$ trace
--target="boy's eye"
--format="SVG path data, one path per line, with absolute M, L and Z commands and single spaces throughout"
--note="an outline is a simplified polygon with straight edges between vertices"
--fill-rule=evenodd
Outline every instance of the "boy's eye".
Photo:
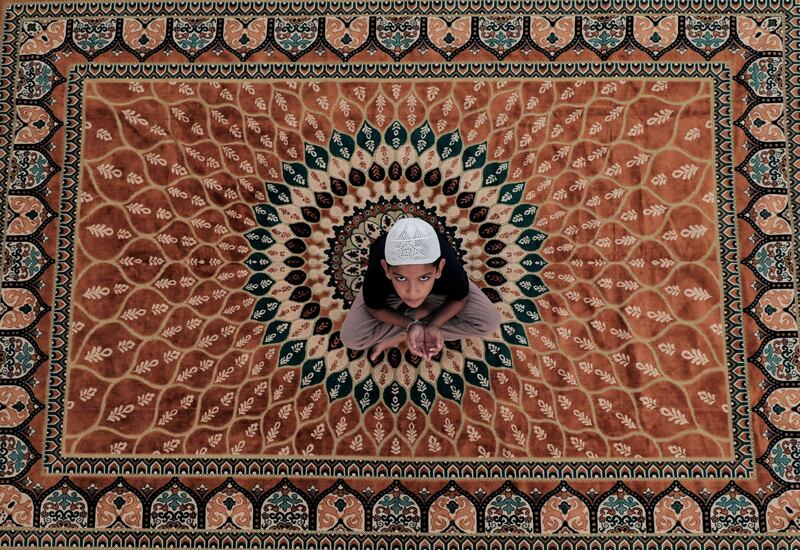
M 423 276 L 419 278 L 421 279 L 419 280 L 423 281 L 427 281 L 429 278 L 429 276 Z

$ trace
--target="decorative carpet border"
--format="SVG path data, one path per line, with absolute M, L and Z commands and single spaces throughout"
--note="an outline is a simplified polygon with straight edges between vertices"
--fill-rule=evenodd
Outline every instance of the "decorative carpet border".
M 72 49 L 78 59 L 92 59 L 125 45 L 119 34 L 105 50 L 88 53 L 74 47 L 71 28 L 77 22 L 101 19 L 120 25 L 129 14 L 168 13 L 168 26 L 174 19 L 208 17 L 208 8 L 228 9 L 231 15 L 264 14 L 273 6 L 282 15 L 305 15 L 305 20 L 316 18 L 319 30 L 337 13 L 369 16 L 369 45 L 381 49 L 375 35 L 375 23 L 387 12 L 402 9 L 405 15 L 443 15 L 449 19 L 461 11 L 488 16 L 473 19 L 469 47 L 491 53 L 497 61 L 520 49 L 532 48 L 554 62 L 564 54 L 587 48 L 602 61 L 624 47 L 644 54 L 656 61 L 675 48 L 696 52 L 705 61 L 741 54 L 747 58 L 736 77 L 736 92 L 749 106 L 735 124 L 744 131 L 743 150 L 737 148 L 736 171 L 748 180 L 749 205 L 740 205 L 739 218 L 750 220 L 757 198 L 791 196 L 789 211 L 794 209 L 790 231 L 766 236 L 753 223 L 753 254 L 744 260 L 748 277 L 754 284 L 746 314 L 757 349 L 748 349 L 751 371 L 764 380 L 754 388 L 758 402 L 750 407 L 765 442 L 759 446 L 759 478 L 749 491 L 733 483 L 709 499 L 704 492 L 672 484 L 703 508 L 703 530 L 707 533 L 741 528 L 738 534 L 621 535 L 598 529 L 594 515 L 591 519 L 593 535 L 518 538 L 502 535 L 409 535 L 385 536 L 372 531 L 361 535 L 327 532 L 294 536 L 202 531 L 139 530 L 119 531 L 94 529 L 94 491 L 77 487 L 69 478 L 49 479 L 40 459 L 41 431 L 34 438 L 32 428 L 42 407 L 36 399 L 29 418 L 17 428 L 1 428 L 3 447 L 0 491 L 32 499 L 33 515 L 27 519 L 14 518 L 23 528 L 0 531 L 0 547 L 75 547 L 80 546 L 177 547 L 384 548 L 474 548 L 654 548 L 799 549 L 795 501 L 800 495 L 800 463 L 792 459 L 800 449 L 798 430 L 786 427 L 767 404 L 771 397 L 798 387 L 796 327 L 774 328 L 763 325 L 759 308 L 763 297 L 772 291 L 793 292 L 796 274 L 781 283 L 760 272 L 750 259 L 768 245 L 800 251 L 797 224 L 800 219 L 800 183 L 800 163 L 800 6 L 793 0 L 687 2 L 646 0 L 641 2 L 370 2 L 339 4 L 319 2 L 268 4 L 246 3 L 189 4 L 165 3 L 6 3 L 0 66 L 9 77 L 0 90 L 0 126 L 15 129 L 15 105 L 37 105 L 49 113 L 57 127 L 62 124 L 49 108 L 53 90 L 64 81 L 59 72 L 41 96 L 27 97 L 17 85 L 20 64 L 40 62 L 54 69 L 62 50 Z M 49 350 L 42 348 L 49 305 L 41 300 L 39 282 L 51 262 L 43 242 L 44 229 L 56 218 L 50 217 L 31 233 L 4 236 L 7 244 L 31 245 L 44 254 L 36 273 L 23 283 L 5 266 L 1 287 L 28 291 L 43 309 L 34 319 L 0 331 L 2 351 L 21 349 L 30 355 L 23 361 L 6 358 L 3 382 L 32 390 L 45 379 Z M 39 144 L 12 146 L 13 132 L 0 133 L 0 167 L 7 176 L 6 185 L 0 186 L 0 209 L 7 209 L 6 193 L 32 197 L 43 205 L 45 214 L 54 216 L 41 189 L 62 169 L 50 158 L 53 132 Z M 540 49 L 525 30 L 523 40 L 502 53 L 487 47 L 475 33 L 480 20 L 512 20 L 504 15 L 543 14 L 545 9 L 576 23 L 578 32 L 564 49 Z M 693 14 L 730 25 L 729 36 L 718 50 L 704 52 L 685 36 L 685 17 L 679 17 L 680 33 L 664 48 L 657 50 L 641 44 L 633 34 L 633 22 L 644 15 Z M 68 18 L 67 44 L 30 55 L 18 55 L 24 38 L 19 25 L 27 17 L 33 22 L 59 17 Z M 770 102 L 787 106 L 781 118 L 789 139 L 766 143 L 755 139 L 748 129 L 747 112 Z M 595 50 L 579 30 L 585 20 L 602 21 L 621 10 L 625 13 L 626 29 L 622 44 L 611 50 Z M 18 187 L 8 173 L 9 159 L 36 152 L 51 170 L 34 188 Z M 755 44 L 737 27 L 743 22 L 762 26 L 764 13 L 779 19 L 778 45 Z M 756 524 L 737 527 L 709 521 L 710 510 L 721 510 L 744 501 Z M 638 501 L 647 520 L 637 531 L 653 532 L 653 501 L 639 490 L 617 484 Z M 260 48 L 241 55 L 242 62 L 279 44 L 271 34 Z M 749 68 L 764 62 L 769 83 L 755 82 Z M 58 494 L 85 503 L 84 513 L 73 514 L 72 499 L 54 507 Z M 420 40 L 391 58 L 398 61 L 430 40 L 424 32 Z M 170 38 L 136 58 L 142 61 L 174 44 Z M 353 57 L 323 41 L 318 43 L 344 62 Z M 125 481 L 98 478 L 107 491 Z M 195 60 L 188 52 L 173 50 L 179 60 Z M 444 61 L 457 54 L 436 50 Z M 778 536 L 757 533 L 793 529 Z M 228 48 L 221 38 L 216 38 L 215 47 Z M 518 17 L 526 25 L 534 15 Z M 198 509 L 196 521 L 201 521 L 205 513 Z M 46 522 L 42 515 L 46 507 L 50 516 Z M 791 254 L 784 261 L 792 270 Z M 306 49 L 304 59 L 315 59 Z M 159 472 L 147 472 L 158 480 Z
M 794 243 L 795 265 L 794 281 L 795 299 L 795 319 L 800 315 L 800 284 L 798 284 L 798 258 L 800 258 L 800 206 L 800 7 L 796 5 L 792 8 L 792 15 L 787 18 L 789 23 L 784 40 L 787 53 L 787 60 L 783 78 L 787 88 L 784 100 L 787 111 L 786 123 L 788 138 L 784 146 L 787 154 L 788 180 L 791 213 L 790 220 L 793 231 L 792 239 Z M 794 360 L 800 365 L 800 353 L 795 349 Z
M 191 14 L 206 15 L 213 11 L 234 15 L 264 15 L 303 16 L 396 14 L 411 15 L 452 14 L 457 10 L 462 15 L 517 15 L 535 13 L 545 16 L 566 12 L 572 12 L 607 15 L 614 12 L 635 13 L 647 12 L 676 14 L 699 12 L 707 14 L 717 11 L 734 11 L 758 14 L 775 10 L 790 10 L 796 6 L 793 0 L 597 0 L 420 0 L 345 0 L 341 2 L 319 1 L 284 1 L 277 2 L 193 2 L 191 6 L 181 6 Z M 170 15 L 174 13 L 174 2 L 28 2 L 10 4 L 10 8 L 21 15 L 41 17 L 57 17 L 120 12 L 124 9 L 134 9 L 125 13 L 133 16 Z
M 55 535 L 48 531 L 36 529 L 23 532 L 0 532 L 0 543 L 6 548 L 32 548 L 35 544 L 50 549 L 108 545 L 118 548 L 269 548 L 290 550 L 298 548 L 364 550 L 430 550 L 444 548 L 455 548 L 466 550 L 485 550 L 499 548 L 512 548 L 516 550 L 646 550 L 795 550 L 800 548 L 799 531 L 772 535 L 754 534 L 745 536 L 682 534 L 660 535 L 615 535 L 599 539 L 595 536 L 551 534 L 545 536 L 529 535 L 465 535 L 461 533 L 448 533 L 437 535 L 412 535 L 408 533 L 337 533 L 315 534 L 273 530 L 269 531 L 226 532 L 200 530 L 190 534 L 181 531 L 125 530 L 107 530 L 99 534 L 89 530 L 66 530 L 64 534 Z
M 244 472 L 258 476 L 317 476 L 439 478 L 654 478 L 711 476 L 738 478 L 752 477 L 754 470 L 749 422 L 746 364 L 743 351 L 737 247 L 736 243 L 730 111 L 730 72 L 725 64 L 584 63 L 580 64 L 338 65 L 197 65 L 188 75 L 181 65 L 72 65 L 67 86 L 66 154 L 61 202 L 57 284 L 58 290 L 54 306 L 53 338 L 44 462 L 49 473 L 153 475 L 228 475 Z M 254 79 L 313 78 L 517 78 L 532 76 L 539 78 L 709 78 L 714 80 L 715 124 L 716 172 L 726 326 L 726 348 L 729 373 L 734 461 L 602 461 L 583 463 L 510 460 L 497 463 L 460 460 L 407 460 L 281 457 L 269 458 L 238 456 L 210 458 L 184 457 L 145 458 L 136 456 L 80 457 L 61 455 L 68 349 L 72 263 L 80 165 L 82 97 L 83 83 L 85 79 L 122 78 Z

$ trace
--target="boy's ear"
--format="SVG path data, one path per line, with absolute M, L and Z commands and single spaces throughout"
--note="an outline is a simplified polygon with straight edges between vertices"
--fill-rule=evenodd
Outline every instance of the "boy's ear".
M 442 258 L 439 263 L 439 265 L 435 275 L 435 278 L 440 278 L 443 271 L 443 268 L 445 264 L 446 260 L 445 258 Z
M 389 267 L 385 259 L 380 260 L 380 261 L 386 275 L 386 277 L 391 279 L 391 275 L 389 271 Z

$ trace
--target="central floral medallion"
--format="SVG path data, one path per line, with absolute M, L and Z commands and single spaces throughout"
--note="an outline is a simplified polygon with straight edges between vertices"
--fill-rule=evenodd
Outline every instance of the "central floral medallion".
M 529 346 L 524 325 L 540 319 L 533 300 L 548 290 L 537 274 L 547 264 L 536 252 L 547 235 L 532 228 L 538 207 L 521 203 L 524 182 L 509 182 L 509 161 L 487 161 L 488 142 L 466 144 L 459 130 L 437 135 L 427 121 L 412 130 L 394 120 L 383 133 L 365 121 L 353 136 L 333 129 L 327 148 L 308 141 L 303 143 L 303 162 L 283 162 L 282 181 L 264 183 L 268 202 L 254 207 L 255 218 L 262 226 L 245 234 L 255 251 L 246 263 L 254 272 L 244 289 L 258 297 L 251 318 L 267 323 L 263 344 L 280 344 L 278 368 L 300 367 L 301 387 L 321 386 L 331 403 L 352 394 L 363 412 L 382 401 L 394 414 L 409 400 L 429 414 L 438 397 L 461 404 L 466 384 L 491 392 L 491 369 L 512 369 L 514 357 L 510 345 Z M 362 286 L 371 243 L 390 228 L 399 217 L 423 217 L 451 242 L 463 266 L 494 304 L 507 303 L 515 318 L 501 324 L 500 339 L 468 339 L 450 342 L 432 361 L 425 362 L 398 348 L 390 348 L 373 363 L 364 351 L 344 349 L 330 317 L 320 317 L 324 308 L 349 308 Z M 295 305 L 282 309 L 280 296 L 271 296 L 273 287 Z M 286 249 L 269 257 L 269 249 L 276 245 Z M 507 248 L 513 242 L 518 252 L 509 255 Z M 274 258 L 280 258 L 282 267 L 273 266 Z

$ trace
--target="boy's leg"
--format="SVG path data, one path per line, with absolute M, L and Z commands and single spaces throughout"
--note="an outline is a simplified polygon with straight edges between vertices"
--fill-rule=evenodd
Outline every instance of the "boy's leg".
M 476 284 L 469 280 L 470 289 L 465 307 L 454 317 L 445 323 L 441 328 L 444 340 L 450 341 L 473 336 L 487 336 L 498 330 L 501 320 L 500 314 L 495 306 L 485 295 Z
M 340 333 L 340 337 L 344 345 L 348 348 L 356 350 L 366 349 L 382 341 L 394 338 L 404 332 L 403 328 L 380 321 L 374 318 L 367 309 L 363 299 L 363 291 L 360 291 L 356 297 L 347 314 Z

